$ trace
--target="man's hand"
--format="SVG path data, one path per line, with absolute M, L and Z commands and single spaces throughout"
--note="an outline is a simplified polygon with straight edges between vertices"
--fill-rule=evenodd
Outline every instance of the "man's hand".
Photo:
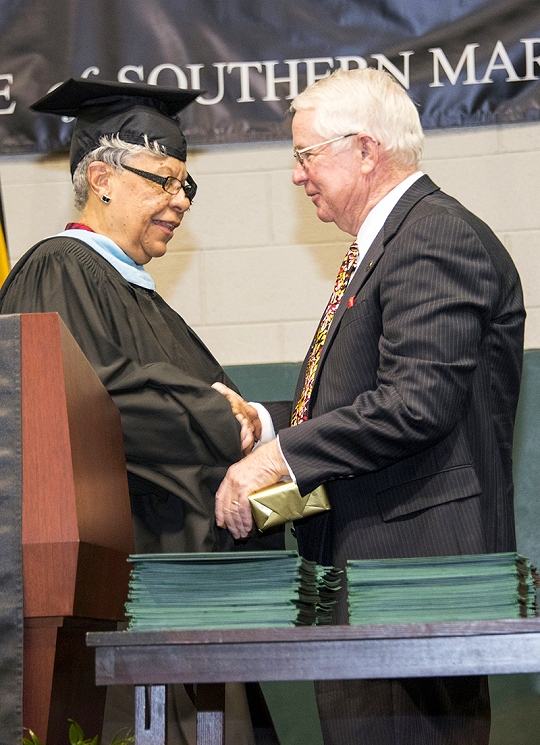
M 253 526 L 252 515 L 248 495 L 264 487 L 276 483 L 284 476 L 289 475 L 289 471 L 280 451 L 277 438 L 270 442 L 260 446 L 248 456 L 230 467 L 216 494 L 216 521 L 219 527 L 227 527 L 235 539 L 246 538 L 250 533 Z
M 250 421 L 240 414 L 235 414 L 236 418 L 240 423 L 241 427 L 240 436 L 241 448 L 244 456 L 251 452 L 255 444 L 255 440 L 253 432 L 253 428 Z
M 237 393 L 224 384 L 219 382 L 215 382 L 212 387 L 226 397 L 230 404 L 233 412 L 236 416 L 240 415 L 244 418 L 251 429 L 255 440 L 260 440 L 262 433 L 262 427 L 257 410 L 247 402 Z M 240 424 L 244 424 L 243 420 L 239 418 Z

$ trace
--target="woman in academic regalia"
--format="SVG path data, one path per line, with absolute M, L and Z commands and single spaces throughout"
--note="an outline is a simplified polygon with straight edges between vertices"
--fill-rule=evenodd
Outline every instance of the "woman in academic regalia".
M 31 248 L 11 271 L 0 292 L 0 313 L 58 312 L 120 410 L 137 551 L 142 553 L 229 550 L 234 547 L 229 532 L 216 528 L 214 495 L 229 465 L 241 458 L 261 435 L 257 411 L 231 390 L 236 389 L 212 354 L 182 318 L 157 294 L 152 278 L 143 268 L 151 259 L 165 255 L 168 243 L 189 209 L 197 188 L 186 168 L 186 140 L 174 115 L 194 100 L 201 92 L 71 78 L 31 106 L 36 111 L 77 117 L 71 146 L 70 163 L 77 208 L 81 211 L 80 221 Z M 253 735 L 245 707 L 245 695 L 236 686 L 227 688 L 228 719 L 233 708 L 238 725 L 229 730 L 227 742 L 253 744 Z M 169 741 L 188 743 L 188 733 L 185 694 L 174 686 L 179 719 L 169 717 Z M 283 533 L 261 543 L 251 542 L 259 548 L 283 548 Z M 175 736 L 171 729 L 177 720 L 183 723 Z
M 201 92 L 71 78 L 32 106 L 35 111 L 78 117 L 69 154 L 77 208 L 81 211 L 80 221 L 31 248 L 12 270 L 0 293 L 0 313 L 58 311 L 120 410 L 138 551 L 208 551 L 230 547 L 230 538 L 214 524 L 214 494 L 229 465 L 242 457 L 241 426 L 244 449 L 252 446 L 255 411 L 239 398 L 226 398 L 211 386 L 220 382 L 235 388 L 215 359 L 190 327 L 156 292 L 152 278 L 143 268 L 151 259 L 162 256 L 195 196 L 197 186 L 186 170 L 186 140 L 174 115 L 194 100 Z

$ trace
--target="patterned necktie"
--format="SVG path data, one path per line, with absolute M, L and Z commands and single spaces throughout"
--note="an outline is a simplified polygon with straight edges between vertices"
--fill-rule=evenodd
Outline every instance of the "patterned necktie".
M 294 426 L 308 419 L 308 410 L 318 365 L 321 354 L 331 323 L 342 297 L 355 270 L 358 257 L 358 248 L 356 240 L 349 249 L 343 261 L 337 276 L 334 288 L 328 304 L 319 324 L 317 331 L 312 342 L 307 363 L 303 388 L 291 418 L 291 426 Z

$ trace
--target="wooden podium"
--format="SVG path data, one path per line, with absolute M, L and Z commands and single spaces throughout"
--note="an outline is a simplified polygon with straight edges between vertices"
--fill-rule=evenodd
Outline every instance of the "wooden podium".
M 94 654 L 85 645 L 86 631 L 116 629 L 116 622 L 123 619 L 130 567 L 125 558 L 133 551 L 132 525 L 119 412 L 108 393 L 57 313 L 21 314 L 22 503 L 22 537 L 24 616 L 23 725 L 36 733 L 44 745 L 60 745 L 68 740 L 69 717 L 77 721 L 87 736 L 101 735 L 106 689 L 94 685 Z

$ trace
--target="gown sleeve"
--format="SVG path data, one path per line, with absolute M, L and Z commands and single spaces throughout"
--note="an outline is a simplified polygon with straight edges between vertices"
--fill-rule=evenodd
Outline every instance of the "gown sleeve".
M 118 407 L 120 412 L 127 461 L 176 466 L 227 466 L 241 458 L 239 425 L 226 398 L 211 388 L 211 381 L 204 382 L 199 375 L 190 374 L 189 349 L 182 368 L 167 359 L 166 341 L 155 338 L 162 318 L 145 318 L 136 291 L 114 270 L 103 267 L 101 257 L 94 258 L 87 249 L 68 239 L 60 238 L 43 242 L 16 270 L 0 294 L 1 313 L 58 312 Z M 215 367 L 215 379 L 223 379 L 223 372 L 211 357 Z

